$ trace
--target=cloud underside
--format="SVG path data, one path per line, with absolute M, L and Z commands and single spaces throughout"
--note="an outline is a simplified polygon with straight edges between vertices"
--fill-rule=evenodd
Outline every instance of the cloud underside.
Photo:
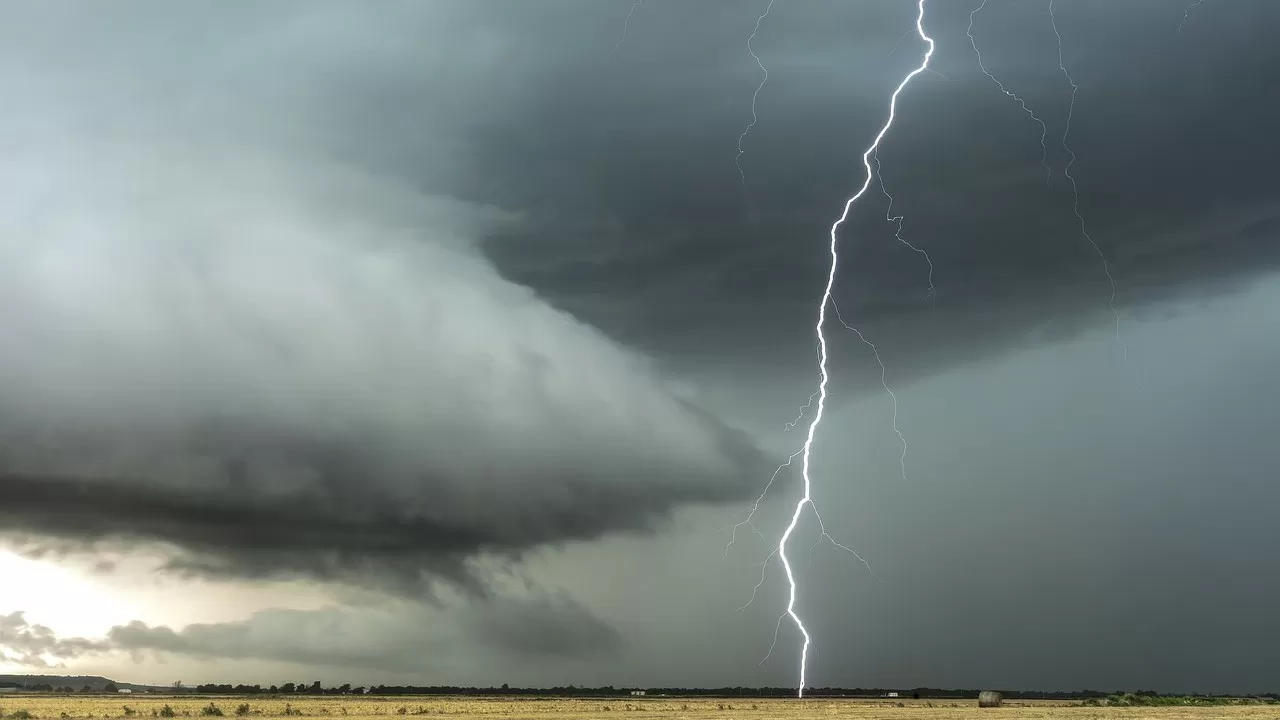
M 178 629 L 136 621 L 111 628 L 103 639 L 60 637 L 48 627 L 28 621 L 22 611 L 0 616 L 0 660 L 35 669 L 57 667 L 76 660 L 126 653 L 141 661 L 145 655 L 188 657 L 198 659 L 262 660 L 334 668 L 373 669 L 396 673 L 450 669 L 450 665 L 491 662 L 496 658 L 586 658 L 606 656 L 619 650 L 623 639 L 615 628 L 563 593 L 539 591 L 521 596 L 503 595 L 446 609 L 408 602 L 389 602 L 367 607 L 326 607 L 314 610 L 264 609 L 238 621 L 192 624 Z
M 87 144 L 106 170 L 26 158 L 4 177 L 28 171 L 50 181 L 24 185 L 27 203 L 0 216 L 14 230 L 0 235 L 0 291 L 6 310 L 0 323 L 0 535 L 30 540 L 142 542 L 170 548 L 175 568 L 229 576 L 374 576 L 412 588 L 426 576 L 479 588 L 466 563 L 478 555 L 517 556 L 528 549 L 621 531 L 648 531 L 679 505 L 744 498 L 770 468 L 751 440 L 672 392 L 648 362 L 498 275 L 472 247 L 472 238 L 503 214 L 443 198 L 425 198 L 342 167 L 278 156 L 272 161 L 200 154 L 199 172 L 175 172 L 144 152 L 128 158 Z
M 621 638 L 617 631 L 578 603 L 562 595 L 544 594 L 525 599 L 499 598 L 461 609 L 445 617 L 419 605 L 396 605 L 373 608 L 324 608 L 317 610 L 272 609 L 259 611 L 242 621 L 196 624 L 177 629 L 137 621 L 110 629 L 106 641 L 114 650 L 132 653 L 151 652 L 209 659 L 254 659 L 333 667 L 375 669 L 398 673 L 427 670 L 443 670 L 456 661 L 469 662 L 487 657 L 558 658 L 605 656 L 619 649 Z

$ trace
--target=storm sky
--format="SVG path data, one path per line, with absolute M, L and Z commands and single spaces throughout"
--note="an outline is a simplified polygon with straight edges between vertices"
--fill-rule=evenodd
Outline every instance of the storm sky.
M 827 269 L 827 231 L 864 177 L 861 154 L 886 118 L 889 94 L 922 57 L 911 1 L 776 0 L 751 43 L 768 81 L 746 46 L 767 0 L 447 0 L 383 3 L 132 0 L 103 4 L 0 1 L 0 513 L 5 568 L 33 579 L 0 588 L 0 669 L 65 667 L 140 682 L 292 682 L 517 685 L 795 685 L 799 636 L 785 623 L 765 663 L 785 594 L 772 546 L 800 492 L 794 466 L 777 475 L 750 528 L 739 523 L 805 429 L 784 430 L 816 387 L 814 319 Z M 831 400 L 814 448 L 814 490 L 827 532 L 872 566 L 824 540 L 810 513 L 790 546 L 802 583 L 800 609 L 815 637 L 811 685 L 1274 691 L 1277 527 L 1280 327 L 1280 185 L 1269 159 L 1280 155 L 1280 51 L 1272 41 L 1280 6 L 1266 0 L 1096 0 L 1026 1 L 933 1 L 923 23 L 937 51 L 900 97 L 897 119 L 876 156 L 882 172 L 842 229 L 834 306 L 863 339 L 831 321 Z M 111 598 L 92 622 L 55 597 L 48 575 Z M 1036 114 L 1043 128 L 981 71 L 968 29 L 987 69 Z

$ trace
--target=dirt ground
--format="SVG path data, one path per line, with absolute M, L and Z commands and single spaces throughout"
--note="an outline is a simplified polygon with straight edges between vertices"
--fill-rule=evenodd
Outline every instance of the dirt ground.
M 246 720 L 258 717 L 342 717 L 351 720 L 387 720 L 387 716 L 453 716 L 523 720 L 614 718 L 632 720 L 701 718 L 802 720 L 824 718 L 907 720 L 1029 719 L 1036 720 L 1166 720 L 1224 718 L 1244 720 L 1275 720 L 1280 717 L 1280 706 L 1182 707 L 1082 707 L 1066 702 L 1015 701 L 996 709 L 978 709 L 975 701 L 916 701 L 797 699 L 694 699 L 645 697 L 618 699 L 489 698 L 332 696 L 285 699 L 277 697 L 154 696 L 150 695 L 115 696 L 0 695 L 0 713 L 6 718 L 29 716 L 41 720 L 128 718 L 192 717 L 201 720 L 223 717 L 233 720 L 239 711 Z

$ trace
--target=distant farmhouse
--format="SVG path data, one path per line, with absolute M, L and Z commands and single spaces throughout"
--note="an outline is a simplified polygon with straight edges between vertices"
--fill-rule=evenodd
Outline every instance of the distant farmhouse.
M 647 691 L 643 690 L 632 690 L 631 693 L 632 696 L 645 696 Z

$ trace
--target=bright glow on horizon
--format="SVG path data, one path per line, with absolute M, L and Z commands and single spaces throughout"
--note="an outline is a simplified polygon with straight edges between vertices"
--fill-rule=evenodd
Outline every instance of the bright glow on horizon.
M 125 592 L 99 582 L 88 574 L 54 562 L 27 558 L 8 550 L 0 549 L 0 576 L 3 588 L 0 592 L 0 615 L 23 610 L 28 623 L 47 625 L 60 636 L 101 637 L 112 625 L 126 623 L 138 617 L 140 608 L 127 597 Z

